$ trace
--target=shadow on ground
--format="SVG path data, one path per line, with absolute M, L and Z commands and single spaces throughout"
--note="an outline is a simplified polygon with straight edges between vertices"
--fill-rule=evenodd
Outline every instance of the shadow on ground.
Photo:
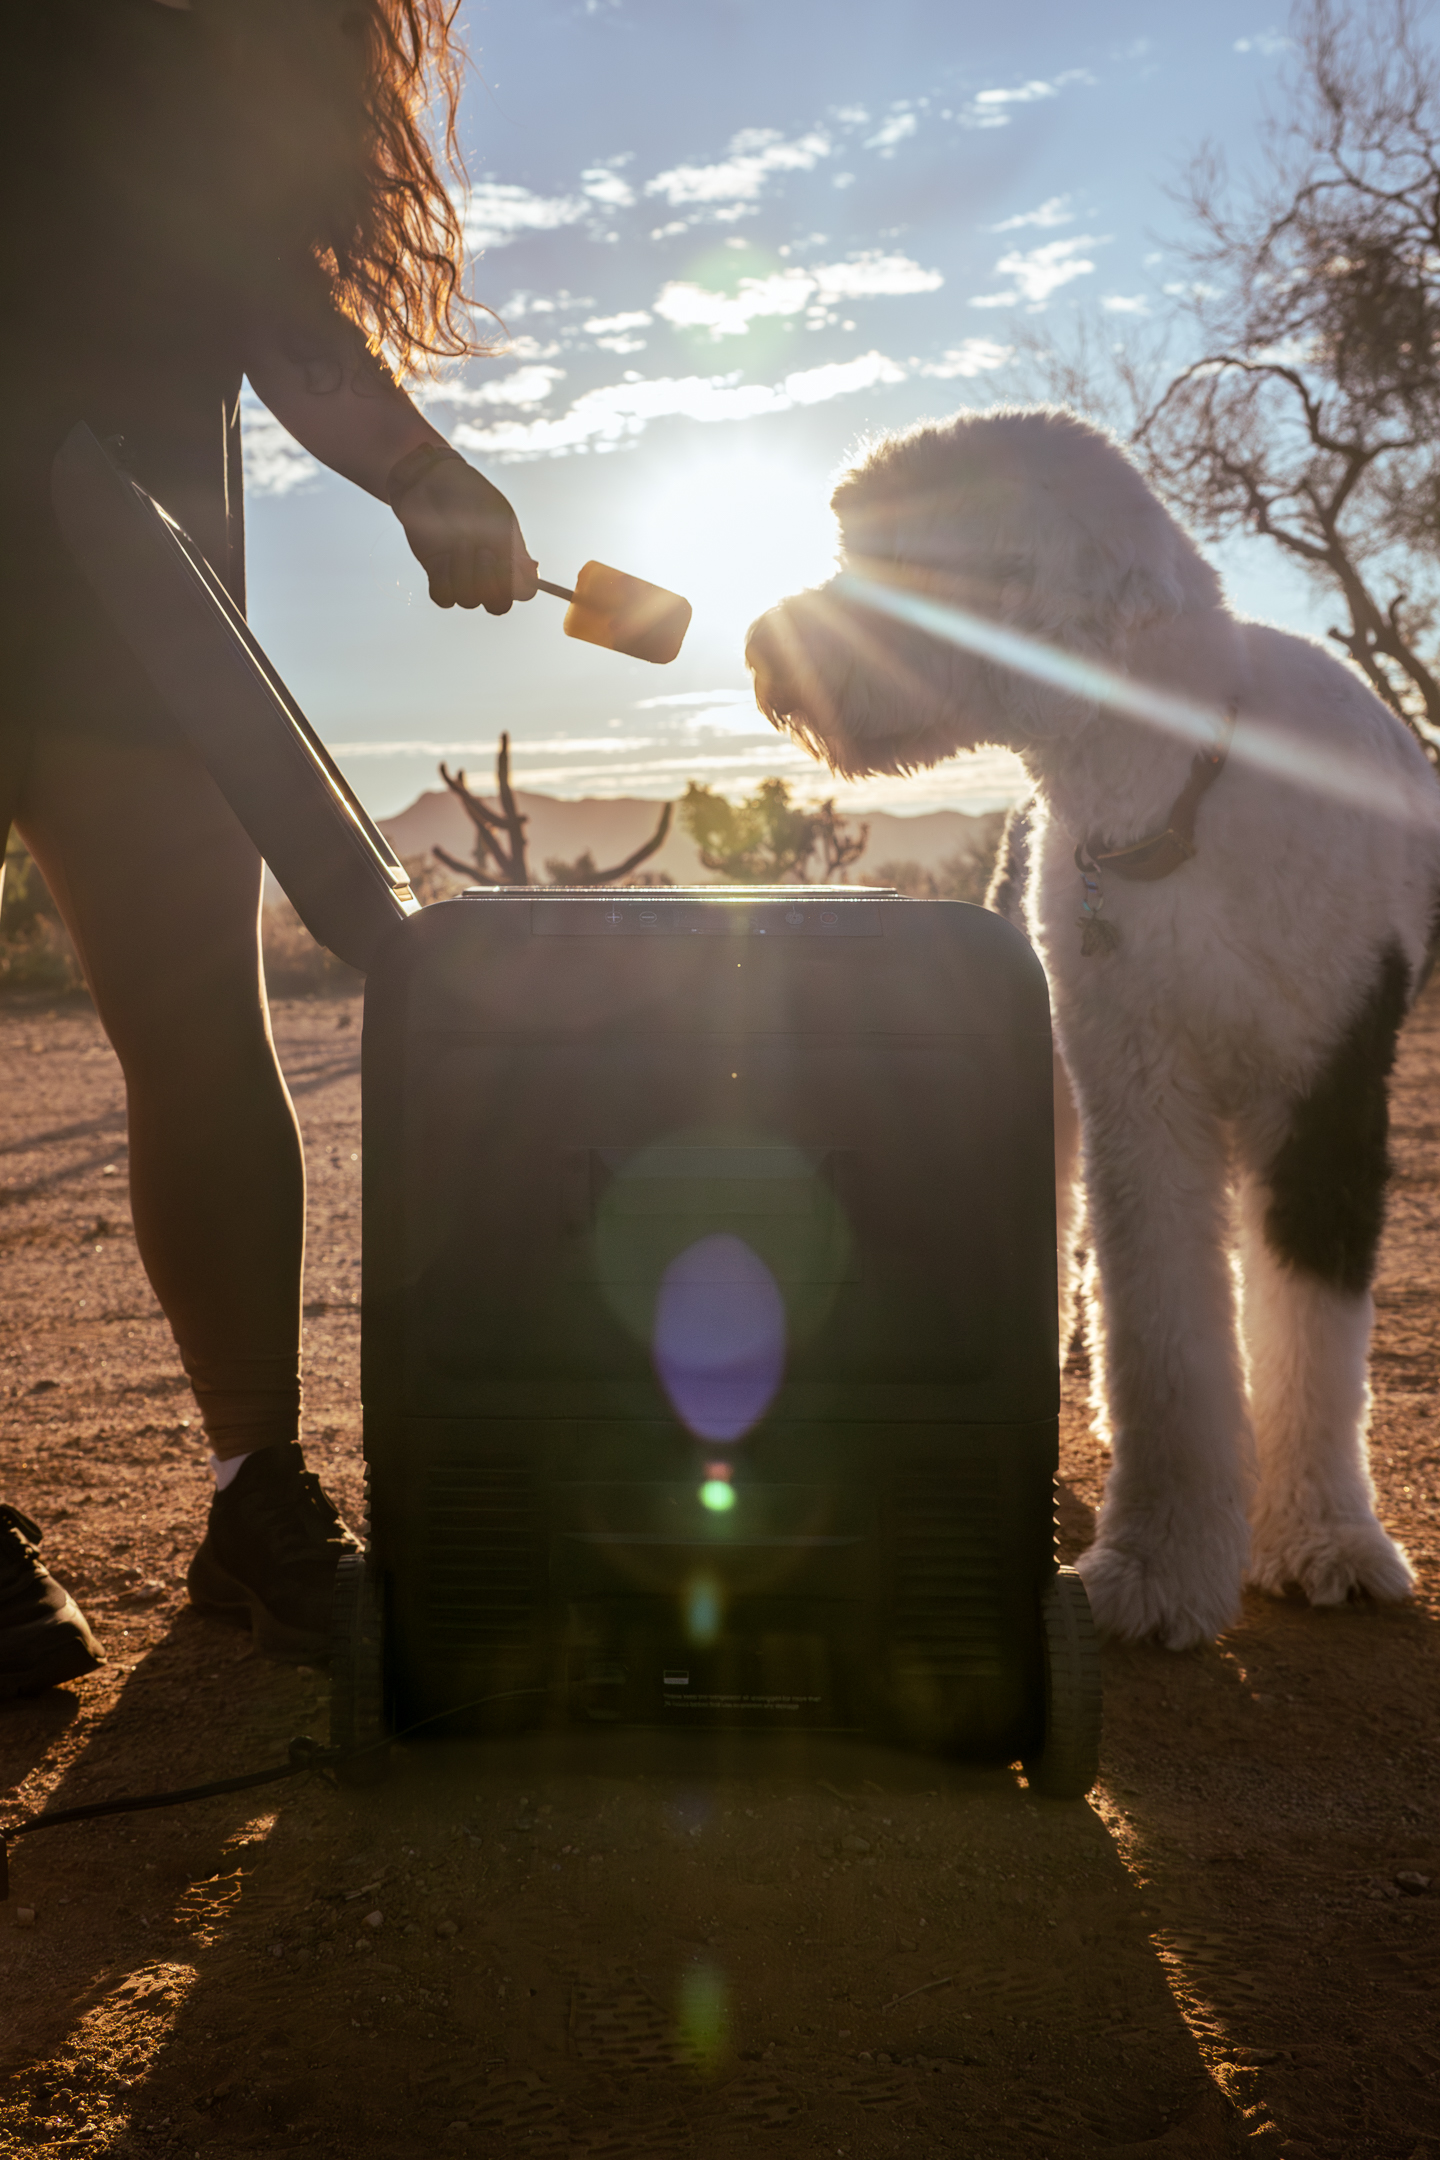
M 283 1787 L 272 1815 L 226 1800 L 167 1818 L 56 1833 L 16 1851 L 42 1915 L 50 2012 L 24 2052 L 51 2062 L 15 2078 L 6 2123 L 20 2150 L 143 2154 L 424 2153 L 611 2155 L 848 2154 L 1226 2154 L 1233 2120 L 1171 1995 L 1149 1912 L 1094 1811 L 1033 1801 L 1008 1773 L 968 1771 L 838 1738 L 553 1732 L 488 1744 L 404 1748 L 387 1785 L 366 1793 Z M 215 1653 L 213 1628 L 175 1627 L 115 1709 L 128 1725 Z M 284 1752 L 274 1693 L 239 1716 L 224 1757 Z M 88 1756 L 53 1799 L 62 1805 L 98 1783 Z M 151 1954 L 136 1964 L 133 1946 L 136 1896 L 144 1896 Z M 83 1899 L 56 1907 L 64 1881 L 86 1884 Z
M 1440 1124 L 1440 986 L 1406 1029 L 1394 1092 L 1395 1179 L 1377 1298 L 1372 1456 L 1383 1517 L 1410 1550 L 1421 1584 L 1412 1608 L 1318 1613 L 1254 1597 L 1221 1643 L 1188 1656 L 1109 1650 L 1103 1773 L 1087 1807 L 1044 1807 L 1003 1772 L 979 1775 L 839 1740 L 718 1749 L 698 1735 L 544 1735 L 468 1750 L 406 1747 L 391 1784 L 371 1795 L 297 1786 L 21 1841 L 0 1936 L 0 2152 L 151 2159 L 550 2154 L 1063 2160 L 1256 2152 L 1288 2160 L 1440 2160 L 1440 1328 Z M 120 1076 L 88 1013 L 0 1013 L 7 1216 L 0 1246 L 0 1422 L 8 1496 L 44 1522 L 52 1565 L 81 1592 L 111 1663 L 82 1688 L 0 1712 L 0 1776 L 10 1813 L 278 1762 L 292 1733 L 325 1733 L 323 1678 L 261 1664 L 235 1634 L 185 1611 L 182 1572 L 203 1526 L 205 1482 L 177 1363 L 133 1256 L 118 1144 L 99 1162 L 95 1141 L 120 1109 Z M 307 1447 L 347 1507 L 359 1504 L 356 1283 L 359 1109 L 348 1011 L 279 1010 L 276 1030 L 300 1096 L 310 1170 Z M 1104 1469 L 1078 1361 L 1066 1371 L 1059 1522 L 1067 1558 L 1087 1542 Z

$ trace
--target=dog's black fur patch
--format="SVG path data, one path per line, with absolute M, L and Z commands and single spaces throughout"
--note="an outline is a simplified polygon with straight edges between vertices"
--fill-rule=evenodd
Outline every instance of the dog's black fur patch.
M 1361 1294 L 1371 1283 L 1384 1217 L 1385 1191 L 1389 1176 L 1387 1079 L 1393 1064 L 1399 1028 L 1410 1001 L 1409 969 L 1401 953 L 1392 946 L 1382 954 L 1375 984 L 1309 1090 L 1293 1107 L 1289 1133 L 1273 1159 L 1268 1178 L 1270 1200 L 1265 1219 L 1266 1240 L 1279 1259 L 1353 1295 Z

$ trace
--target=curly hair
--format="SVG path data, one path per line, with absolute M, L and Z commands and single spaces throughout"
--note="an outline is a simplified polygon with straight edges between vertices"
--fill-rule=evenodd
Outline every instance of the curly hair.
M 353 0 L 341 21 L 344 34 L 365 44 L 367 58 L 360 211 L 345 229 L 332 233 L 320 257 L 339 305 L 366 333 L 374 351 L 385 354 L 402 374 L 481 349 L 470 330 L 471 302 L 463 287 L 464 239 L 454 203 L 439 174 L 425 124 L 427 107 L 435 101 L 443 114 L 442 151 L 451 170 L 464 176 L 455 127 L 465 59 L 452 34 L 458 0 Z
M 472 331 L 474 301 L 464 288 L 464 229 L 439 167 L 464 178 L 455 126 L 465 61 L 454 27 L 460 0 L 209 0 L 207 12 L 220 39 L 245 142 L 242 217 L 269 257 L 318 266 L 333 303 L 362 329 L 373 352 L 401 376 L 486 349 Z

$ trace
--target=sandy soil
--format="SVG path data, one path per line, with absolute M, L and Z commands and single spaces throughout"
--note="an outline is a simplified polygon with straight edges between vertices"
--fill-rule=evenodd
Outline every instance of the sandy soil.
M 1104 1775 L 1089 1805 L 1040 1804 L 1007 1772 L 976 1773 L 860 1744 L 581 1734 L 450 1750 L 407 1748 L 389 1785 L 364 1795 L 310 1783 L 31 1837 L 14 1846 L 12 1899 L 0 1911 L 0 2152 L 219 2160 L 225 2155 L 716 2156 L 1215 2156 L 1248 2149 L 1306 2160 L 1440 2160 L 1440 1445 L 1435 1418 L 1440 1003 L 1433 995 L 1404 1043 L 1396 1100 L 1398 1176 L 1379 1298 L 1374 1461 L 1384 1509 L 1423 1575 L 1414 1606 L 1319 1613 L 1254 1597 L 1224 1642 L 1197 1654 L 1109 1652 Z M 46 1525 L 46 1552 L 101 1630 L 109 1662 L 90 1682 L 0 1711 L 0 1816 L 279 1762 L 292 1733 L 326 1734 L 324 1677 L 264 1664 L 238 1635 L 187 1610 L 182 1585 L 208 1493 L 192 1403 L 135 1255 L 126 1202 L 122 1095 L 114 1062 L 87 1007 L 0 1009 L 1 1489 Z M 306 1133 L 312 1179 L 308 1333 L 310 1455 L 345 1504 L 358 1513 L 358 1007 L 319 1002 L 280 1007 L 277 1030 Z M 1062 1522 L 1069 1551 L 1084 1545 L 1103 1469 L 1074 1369 L 1067 1376 Z

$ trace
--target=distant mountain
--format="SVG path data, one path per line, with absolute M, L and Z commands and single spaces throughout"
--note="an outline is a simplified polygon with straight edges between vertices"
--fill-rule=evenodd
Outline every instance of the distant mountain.
M 653 832 L 662 805 L 640 798 L 589 798 L 571 801 L 517 790 L 517 803 L 528 820 L 527 843 L 532 876 L 543 880 L 548 859 L 573 862 L 588 850 L 600 867 L 623 860 Z M 933 872 L 954 858 L 989 855 L 1004 813 L 973 815 L 948 810 L 907 817 L 877 811 L 861 821 L 871 827 L 867 849 L 850 876 L 851 883 L 873 879 L 883 865 L 910 863 Z M 423 792 L 407 809 L 378 823 L 403 860 L 427 855 L 437 845 L 467 862 L 472 857 L 472 829 L 460 804 L 446 789 Z M 679 884 L 719 882 L 700 865 L 693 842 L 674 826 L 661 850 L 643 866 L 646 871 L 663 873 Z

